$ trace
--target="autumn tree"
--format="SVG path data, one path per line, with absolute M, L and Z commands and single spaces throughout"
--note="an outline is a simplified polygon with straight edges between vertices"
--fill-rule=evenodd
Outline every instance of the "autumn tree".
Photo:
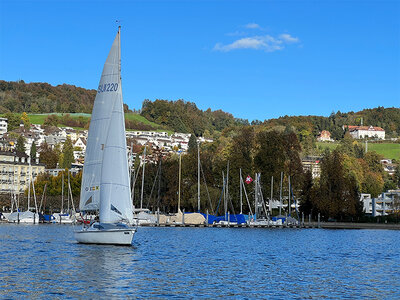
M 39 156 L 40 162 L 45 164 L 47 169 L 52 169 L 57 167 L 58 160 L 59 158 L 59 154 L 57 150 L 56 149 L 52 149 L 46 142 L 43 142 L 39 148 Z
M 26 112 L 23 112 L 21 116 L 21 120 L 23 123 L 25 128 L 28 129 L 30 128 L 31 124 L 29 117 Z

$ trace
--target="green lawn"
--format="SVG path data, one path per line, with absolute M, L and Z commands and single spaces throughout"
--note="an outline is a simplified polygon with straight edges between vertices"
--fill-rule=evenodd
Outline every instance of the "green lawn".
M 368 143 L 368 150 L 375 151 L 380 154 L 384 156 L 386 158 L 400 160 L 400 144 L 398 143 L 381 143 L 383 144 L 377 143 Z
M 59 116 L 65 115 L 61 113 L 50 113 L 48 114 L 28 114 L 30 121 L 33 124 L 38 124 L 42 125 L 44 122 L 44 121 L 48 115 L 53 114 Z M 86 120 L 90 118 L 90 114 L 78 113 L 70 113 L 70 116 L 74 119 L 76 119 L 80 117 L 83 117 L 84 120 Z
M 150 121 L 138 114 L 134 113 L 125 113 L 125 118 L 126 120 L 135 121 L 148 125 L 152 126 L 157 131 L 162 132 L 160 131 L 165 131 L 170 134 L 174 133 L 172 131 L 163 129 L 160 125 Z M 43 125 L 45 119 L 50 113 L 48 114 L 28 114 L 30 120 L 32 124 L 38 124 Z M 73 119 L 77 118 L 82 117 L 86 120 L 90 118 L 91 114 L 79 113 L 70 113 L 70 115 Z M 58 113 L 51 113 L 61 117 L 64 114 Z M 75 128 L 74 126 L 74 129 L 81 130 L 84 128 Z
M 368 145 L 368 151 L 375 151 L 379 154 L 383 155 L 385 157 L 384 158 L 400 160 L 400 144 L 398 143 L 375 143 L 369 142 Z M 338 143 L 316 142 L 317 146 L 323 149 L 328 148 L 332 150 L 336 148 L 338 145 Z M 365 142 L 362 142 L 363 146 L 365 147 Z

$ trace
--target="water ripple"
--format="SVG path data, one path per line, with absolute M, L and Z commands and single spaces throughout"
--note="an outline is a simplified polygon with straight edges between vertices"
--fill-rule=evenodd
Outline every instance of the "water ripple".
M 252 299 L 256 298 L 325 299 L 349 298 L 386 299 L 400 298 L 400 248 L 398 231 L 372 230 L 333 230 L 311 229 L 307 230 L 289 229 L 185 228 L 140 228 L 135 238 L 133 247 L 123 247 L 77 244 L 73 238 L 73 230 L 71 226 L 50 225 L 30 226 L 10 224 L 0 224 L 0 298 L 53 298 L 57 299 L 96 298 L 124 299 L 129 298 L 172 298 L 176 299 L 193 298 L 213 298 Z

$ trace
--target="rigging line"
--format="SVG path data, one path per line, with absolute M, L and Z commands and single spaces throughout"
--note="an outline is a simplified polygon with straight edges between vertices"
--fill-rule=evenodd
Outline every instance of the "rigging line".
M 205 184 L 206 189 L 209 202 L 212 214 L 215 215 L 215 212 L 213 208 L 213 203 L 212 203 L 208 189 L 207 183 L 206 181 L 204 172 L 202 166 L 201 162 L 200 161 L 201 174 L 202 172 L 204 182 Z
M 219 206 L 224 192 L 226 181 L 225 179 L 224 182 L 221 192 L 221 193 L 218 204 L 217 209 L 215 211 L 215 215 L 219 214 L 218 213 Z
M 253 215 L 251 207 L 248 196 L 244 183 L 243 178 L 241 178 L 241 184 L 243 185 L 243 189 L 245 193 L 245 195 L 248 205 L 250 214 Z
M 261 197 L 262 202 L 266 217 L 269 217 L 269 214 L 267 210 L 263 195 L 262 191 L 262 187 L 259 179 L 259 189 Z
M 157 200 L 156 207 L 158 207 L 161 199 L 160 194 L 161 186 L 162 172 L 161 174 L 162 170 L 161 167 L 162 161 L 162 157 L 160 156 L 159 174 L 158 189 L 158 195 Z
M 154 180 L 153 183 L 150 195 L 148 199 L 146 207 L 149 208 L 150 199 L 151 199 L 154 188 L 157 181 L 158 176 L 159 172 L 159 169 L 158 169 Z

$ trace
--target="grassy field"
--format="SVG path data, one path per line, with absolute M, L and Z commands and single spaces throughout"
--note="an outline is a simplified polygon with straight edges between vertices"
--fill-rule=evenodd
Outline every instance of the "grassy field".
M 28 114 L 30 121 L 33 124 L 38 124 L 42 125 L 44 122 L 44 121 L 49 114 Z M 84 120 L 88 120 L 90 118 L 90 114 L 78 113 L 71 113 L 70 116 L 74 119 L 76 119 L 80 117 L 83 117 Z M 64 115 L 65 114 L 59 113 L 51 113 L 60 117 Z
M 134 113 L 125 113 L 125 119 L 131 121 L 135 121 L 148 125 L 152 126 L 157 131 L 165 131 L 171 134 L 174 132 L 167 130 L 163 129 L 160 125 L 150 121 L 138 114 Z M 32 124 L 38 124 L 42 125 L 43 124 L 45 119 L 49 114 L 28 114 L 30 120 Z M 70 113 L 70 116 L 74 119 L 81 117 L 86 121 L 90 118 L 91 114 L 79 113 Z M 53 113 L 53 114 L 58 116 L 62 116 L 64 114 L 58 113 Z M 77 128 L 73 127 L 76 129 L 84 129 L 82 128 Z M 63 126 L 60 123 L 59 126 Z
M 398 143 L 381 143 L 383 144 L 375 143 L 368 143 L 368 150 L 375 151 L 380 154 L 387 158 L 393 159 L 400 160 L 400 144 Z
M 400 160 L 400 144 L 398 143 L 375 143 L 369 142 L 368 145 L 368 151 L 375 151 L 380 154 L 384 156 L 384 158 Z M 332 150 L 335 149 L 338 145 L 338 143 L 334 143 L 316 142 L 317 146 L 323 149 L 328 148 Z M 365 146 L 365 143 L 362 144 Z

